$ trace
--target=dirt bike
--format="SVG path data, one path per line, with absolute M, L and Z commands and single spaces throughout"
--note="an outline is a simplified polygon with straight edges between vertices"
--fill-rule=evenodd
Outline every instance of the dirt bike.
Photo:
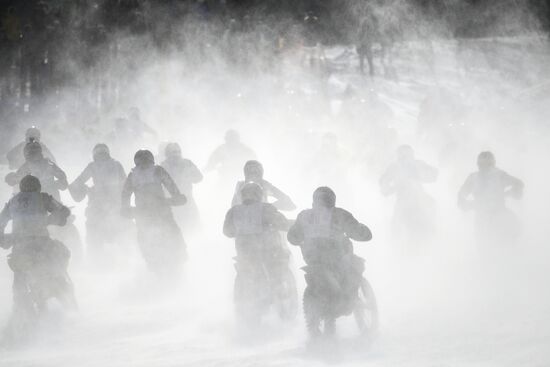
M 8 264 L 14 273 L 13 297 L 14 301 L 13 313 L 6 331 L 5 339 L 15 341 L 25 338 L 44 313 L 48 310 L 48 300 L 57 299 L 61 305 L 68 309 L 77 309 L 76 301 L 74 296 L 73 285 L 67 271 L 70 255 L 70 251 L 60 242 L 47 237 L 33 237 L 27 238 L 4 234 L 0 241 L 3 248 L 13 250 L 8 257 Z
M 336 269 L 328 265 L 309 265 L 303 268 L 306 273 L 306 287 L 303 298 L 303 305 L 308 332 L 314 338 L 324 335 L 331 336 L 335 331 L 336 319 L 342 316 L 348 316 L 353 314 L 361 335 L 371 335 L 377 332 L 378 326 L 378 308 L 376 299 L 373 289 L 370 284 L 362 275 L 362 271 L 354 273 L 348 269 Z M 320 330 L 323 323 L 323 331 Z M 355 257 L 361 261 L 362 259 Z
M 186 257 L 186 246 L 182 234 L 171 213 L 167 216 L 149 215 L 151 214 L 139 215 L 135 206 L 124 210 L 122 215 L 130 219 L 135 219 L 138 226 L 138 241 L 140 250 L 143 257 L 148 266 L 155 274 L 162 275 L 172 276 L 178 273 L 181 269 L 181 265 Z M 166 199 L 166 203 L 170 206 L 175 206 L 182 205 L 178 202 L 170 199 Z
M 274 255 L 268 251 L 260 251 L 259 255 L 251 258 L 235 257 L 235 266 L 237 273 L 234 285 L 234 293 L 235 309 L 238 319 L 250 326 L 259 324 L 263 316 L 273 309 L 282 321 L 294 320 L 298 311 L 298 304 L 297 289 L 294 275 L 289 266 L 289 255 L 280 250 Z

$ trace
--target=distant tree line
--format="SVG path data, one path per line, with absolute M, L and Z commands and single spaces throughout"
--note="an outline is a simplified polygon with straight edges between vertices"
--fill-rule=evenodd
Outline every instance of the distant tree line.
M 481 37 L 499 35 L 512 35 L 526 31 L 546 31 L 550 25 L 549 0 L 543 0 L 0 0 L 0 118 L 13 109 L 22 110 L 51 91 L 75 82 L 75 72 L 94 68 L 110 46 L 111 55 L 117 52 L 110 42 L 118 34 L 148 36 L 153 47 L 168 47 L 173 43 L 200 42 L 181 32 L 182 26 L 188 25 L 215 24 L 213 28 L 220 39 L 228 33 L 256 32 L 258 24 L 263 24 L 263 29 L 269 29 L 273 43 L 292 29 L 287 24 L 301 25 L 304 37 L 320 43 L 353 43 L 360 22 L 370 13 L 380 18 L 380 24 L 391 23 L 391 29 L 402 39 L 436 35 L 444 37 Z

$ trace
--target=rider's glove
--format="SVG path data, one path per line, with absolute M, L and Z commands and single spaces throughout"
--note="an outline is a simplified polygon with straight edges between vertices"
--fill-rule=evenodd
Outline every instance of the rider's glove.
M 17 172 L 11 172 L 7 174 L 5 178 L 5 181 L 8 185 L 13 186 L 17 185 L 19 182 L 19 176 L 15 173 Z

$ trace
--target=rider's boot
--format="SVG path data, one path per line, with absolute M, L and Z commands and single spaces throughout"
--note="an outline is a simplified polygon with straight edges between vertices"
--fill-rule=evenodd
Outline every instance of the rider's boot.
M 25 281 L 22 275 L 16 272 L 14 273 L 13 294 L 13 311 L 4 333 L 2 342 L 8 344 L 18 343 L 27 339 L 30 335 L 31 329 L 35 326 L 38 321 L 37 312 L 30 295 L 26 287 Z
M 67 274 L 64 285 L 59 293 L 58 298 L 59 301 L 66 310 L 71 311 L 75 311 L 78 309 L 78 305 L 76 299 L 74 291 L 74 287 L 70 279 Z
M 324 335 L 327 337 L 332 337 L 335 335 L 336 329 L 336 319 L 332 318 L 327 318 L 329 319 L 325 319 L 324 324 Z
M 310 339 L 315 340 L 322 336 L 322 333 L 320 327 L 320 325 L 321 319 L 313 315 L 306 315 L 306 325 Z

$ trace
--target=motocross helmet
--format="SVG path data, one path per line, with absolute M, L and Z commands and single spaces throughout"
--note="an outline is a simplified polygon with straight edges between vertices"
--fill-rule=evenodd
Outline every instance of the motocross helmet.
M 250 160 L 245 163 L 243 171 L 244 171 L 245 180 L 248 181 L 257 181 L 262 179 L 263 177 L 264 171 L 263 166 L 259 161 L 255 160 Z
M 41 185 L 40 180 L 36 177 L 31 175 L 27 175 L 20 181 L 19 186 L 21 192 L 40 192 L 41 190 Z
M 495 157 L 493 153 L 489 151 L 484 151 L 479 154 L 477 160 L 477 164 L 480 171 L 486 171 L 496 166 L 496 161 Z
M 147 150 L 138 150 L 135 155 L 134 158 L 134 162 L 137 167 L 145 167 L 149 166 L 154 165 L 155 161 L 154 162 L 154 157 L 151 151 Z
M 334 191 L 328 187 L 319 187 L 314 191 L 313 196 L 313 206 L 314 208 L 318 207 L 333 208 L 335 207 L 336 197 Z
M 400 145 L 397 149 L 397 157 L 399 161 L 409 161 L 414 160 L 415 156 L 413 148 L 409 145 Z
M 41 133 L 39 129 L 34 126 L 33 126 L 26 130 L 25 135 L 25 140 L 28 142 L 39 142 L 41 137 Z
M 261 202 L 263 197 L 263 191 L 260 185 L 259 185 L 255 183 L 246 183 L 241 190 L 241 192 L 242 202 L 246 204 L 250 203 L 254 203 Z
M 175 157 L 181 157 L 182 154 L 180 145 L 177 143 L 168 143 L 165 148 L 164 151 L 166 158 Z
M 230 129 L 231 130 L 227 130 L 225 134 L 225 143 L 231 145 L 236 144 L 240 142 L 240 138 L 239 134 L 236 130 Z
M 93 157 L 94 161 L 101 161 L 106 160 L 110 158 L 110 151 L 107 145 L 102 143 L 96 144 L 93 150 Z
M 42 148 L 41 144 L 35 141 L 33 142 L 27 143 L 24 148 L 24 156 L 26 161 L 35 161 L 40 159 L 44 157 L 43 156 Z

